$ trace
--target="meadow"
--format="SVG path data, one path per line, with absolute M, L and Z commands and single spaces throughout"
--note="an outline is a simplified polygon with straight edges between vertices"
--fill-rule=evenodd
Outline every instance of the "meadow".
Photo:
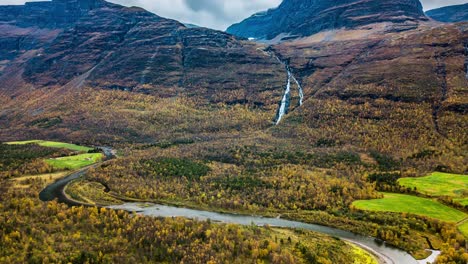
M 68 170 L 73 170 L 85 167 L 93 164 L 99 161 L 103 158 L 103 154 L 101 153 L 89 153 L 87 154 L 82 154 L 71 156 L 57 158 L 47 159 L 46 162 L 54 168 L 59 170 L 63 169 Z
M 30 140 L 26 141 L 17 141 L 9 142 L 6 144 L 15 145 L 36 144 L 45 147 L 59 148 L 63 148 L 75 151 L 86 152 L 87 152 L 94 149 L 92 148 L 83 146 L 79 146 L 79 145 L 61 142 L 50 141 L 40 140 Z
M 466 222 L 458 226 L 459 231 L 466 237 L 468 238 L 468 221 L 466 221 Z
M 417 190 L 417 192 L 427 195 L 434 196 L 449 196 L 454 198 L 454 200 L 464 205 L 468 205 L 468 176 L 466 175 L 443 173 L 439 172 L 435 172 L 430 175 L 425 177 L 415 178 L 403 178 L 399 179 L 398 183 L 402 186 Z
M 352 206 L 360 210 L 381 211 L 403 213 L 409 213 L 428 217 L 448 222 L 458 222 L 468 217 L 466 213 L 460 211 L 442 204 L 431 199 L 424 198 L 408 195 L 389 193 L 384 193 L 384 198 L 380 199 L 355 201 Z
M 172 144 L 168 146 L 139 145 L 132 149 L 122 151 L 122 156 L 91 169 L 82 181 L 75 181 L 67 187 L 67 194 L 72 198 L 85 203 L 96 204 L 118 203 L 113 196 L 117 197 L 174 203 L 184 206 L 250 214 L 254 213 L 273 216 L 281 215 L 285 217 L 310 223 L 324 224 L 375 237 L 404 250 L 416 257 L 423 258 L 429 236 L 433 245 L 443 245 L 441 259 L 465 264 L 464 250 L 447 251 L 455 245 L 465 245 L 464 238 L 455 225 L 422 217 L 378 212 L 346 211 L 354 200 L 379 198 L 378 194 L 362 173 L 366 161 L 351 150 L 336 152 L 320 149 L 308 152 L 284 149 L 272 149 L 254 145 L 238 147 L 238 142 L 224 139 L 205 143 L 183 140 L 184 144 Z M 77 236 L 89 245 L 85 252 L 75 252 L 65 260 L 55 247 L 44 249 L 43 245 L 50 245 L 39 239 L 34 246 L 39 249 L 32 254 L 38 261 L 53 255 L 54 262 L 73 262 L 84 254 L 101 251 L 108 261 L 126 258 L 119 253 L 127 249 L 133 252 L 151 252 L 151 246 L 166 247 L 148 239 L 144 245 L 124 244 L 130 248 L 122 247 L 121 241 L 131 241 L 136 237 L 140 242 L 141 236 L 119 216 L 119 227 L 129 233 L 105 233 L 107 237 L 123 235 L 115 239 L 110 250 L 99 249 L 101 237 L 97 237 L 88 229 L 94 224 L 101 225 L 84 208 L 84 212 L 68 211 L 54 202 L 60 209 L 54 212 L 44 212 L 50 219 L 37 214 L 32 219 L 42 219 L 39 223 L 31 219 L 31 206 L 36 205 L 38 193 L 52 177 L 43 175 L 57 171 L 55 162 L 63 164 L 62 168 L 72 168 L 67 162 L 75 162 L 99 160 L 99 154 L 89 153 L 73 156 L 76 152 L 64 149 L 46 147 L 35 144 L 22 144 L 14 145 L 0 144 L 0 149 L 8 159 L 4 168 L 12 180 L 2 181 L 4 192 L 11 197 L 31 197 L 23 208 L 29 208 L 25 214 L 17 213 L 19 220 L 34 223 L 36 231 L 50 228 L 39 224 L 51 222 L 55 214 L 60 221 L 71 217 L 78 221 L 72 234 L 60 234 L 74 241 L 71 248 L 82 248 L 84 244 L 76 245 Z M 283 232 L 266 230 L 262 236 L 256 230 L 252 235 L 254 241 L 260 241 L 247 252 L 233 252 L 231 244 L 227 247 L 241 260 L 256 258 L 267 262 L 280 259 L 296 262 L 331 263 L 374 263 L 375 259 L 351 245 L 319 235 L 297 235 L 288 230 Z M 27 254 L 19 255 L 17 261 L 13 261 L 12 248 L 20 248 L 7 233 L 3 254 L 12 258 L 0 259 L 0 262 L 22 262 Z M 184 256 L 194 256 L 187 253 L 175 256 L 167 252 L 161 252 L 161 262 L 182 261 Z M 151 235 L 151 239 L 161 239 L 154 236 L 155 231 L 148 228 L 139 229 Z M 205 260 L 204 255 L 215 255 L 208 249 L 195 258 Z M 43 213 L 45 204 L 38 203 L 34 213 Z M 41 231 L 34 238 L 52 238 Z M 208 230 L 202 229 L 200 235 L 211 233 L 213 229 L 210 225 Z M 235 263 L 221 248 L 227 262 Z M 100 255 L 86 255 L 88 259 L 100 259 Z M 2 204 L 5 208 L 19 203 L 13 199 L 12 204 Z M 222 229 L 220 238 L 232 231 Z M 61 247 L 59 251 L 68 253 L 71 249 Z M 136 262 L 145 260 L 129 254 Z M 112 195 L 104 195 L 106 186 Z M 73 218 L 76 213 L 85 218 Z M 39 166 L 48 170 L 35 170 Z M 346 214 L 335 215 L 340 210 Z M 233 248 L 243 248 L 240 243 Z M 111 230 L 118 230 L 113 223 Z M 110 222 L 106 217 L 102 222 Z M 52 239 L 62 240 L 61 236 Z M 109 216 L 114 220 L 115 214 Z M 82 219 L 90 219 L 91 223 Z M 213 244 L 219 249 L 218 243 Z M 180 226 L 178 221 L 174 226 Z M 163 236 L 163 243 L 167 242 Z
M 76 170 L 91 165 L 103 159 L 103 154 L 97 149 L 66 143 L 52 141 L 31 140 L 27 141 L 19 141 L 4 143 L 0 144 L 0 178 L 13 179 L 20 177 L 22 179 L 16 182 L 23 181 L 27 182 L 26 186 L 33 180 L 42 177 L 49 178 L 50 174 L 65 170 Z

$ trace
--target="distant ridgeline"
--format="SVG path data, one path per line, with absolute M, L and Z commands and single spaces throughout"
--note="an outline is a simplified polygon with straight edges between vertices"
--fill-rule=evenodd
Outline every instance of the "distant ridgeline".
M 53 1 L 28 2 L 23 6 L 0 6 L 0 22 L 5 21 L 15 21 L 14 25 L 21 26 L 57 27 L 60 27 L 75 22 L 86 14 L 91 10 L 96 8 L 103 7 L 110 4 L 100 0 L 51 0 Z
M 464 4 L 444 7 L 427 11 L 426 14 L 433 19 L 438 21 L 445 22 L 459 22 L 468 21 L 468 3 Z
M 178 96 L 180 90 L 171 89 L 177 87 L 183 88 L 186 93 L 213 102 L 223 102 L 229 104 L 243 103 L 251 105 L 276 107 L 280 98 L 286 72 L 281 64 L 269 55 L 264 53 L 259 46 L 234 37 L 226 33 L 205 28 L 189 28 L 177 21 L 160 17 L 141 8 L 135 7 L 126 7 L 100 0 L 55 0 L 51 2 L 34 2 L 19 6 L 0 6 L 0 90 L 18 93 L 21 88 L 31 85 L 38 89 L 42 87 L 57 88 L 65 85 L 69 88 L 78 89 L 86 86 L 106 89 L 132 91 L 164 97 Z
M 426 21 L 428 20 L 423 11 L 421 3 L 417 0 L 370 0 L 366 1 L 354 0 L 329 0 L 325 1 L 309 0 L 284 0 L 278 8 L 258 13 L 243 21 L 228 28 L 227 32 L 242 37 L 271 40 L 283 34 L 286 37 L 299 37 L 312 35 L 320 31 L 344 28 L 352 28 L 375 23 L 388 22 L 394 24 L 395 30 L 400 30 L 414 27 L 420 21 Z

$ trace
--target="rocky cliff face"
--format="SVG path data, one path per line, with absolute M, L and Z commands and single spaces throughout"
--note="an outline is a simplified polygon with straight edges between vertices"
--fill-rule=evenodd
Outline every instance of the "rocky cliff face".
M 466 118 L 467 64 L 468 24 L 419 23 L 424 17 L 417 11 L 415 15 L 401 10 L 393 13 L 365 12 L 361 10 L 376 10 L 375 1 L 354 1 L 356 6 L 347 2 L 324 9 L 328 12 L 338 9 L 343 12 L 338 21 L 351 20 L 345 25 L 367 25 L 337 30 L 325 30 L 311 36 L 266 47 L 234 37 L 226 33 L 202 28 L 189 29 L 179 22 L 162 18 L 138 8 L 130 8 L 104 3 L 102 7 L 80 9 L 76 20 L 32 26 L 14 14 L 27 6 L 1 8 L 0 39 L 0 138 L 13 135 L 57 135 L 84 139 L 96 136 L 113 141 L 113 134 L 137 140 L 160 138 L 159 127 L 176 122 L 203 122 L 203 127 L 189 126 L 194 133 L 218 134 L 226 119 L 233 119 L 227 130 L 239 131 L 269 127 L 284 97 L 288 108 L 278 127 L 270 130 L 280 138 L 295 139 L 310 139 L 311 144 L 325 135 L 347 144 L 365 146 L 370 149 L 386 146 L 385 151 L 393 152 L 432 142 L 437 146 L 449 142 L 462 145 L 467 143 Z M 285 93 L 288 76 L 285 67 L 290 71 L 291 94 Z M 291 17 L 310 14 L 299 9 L 292 9 Z M 409 9 L 420 10 L 419 2 L 406 2 Z M 188 127 L 184 125 L 169 133 L 186 133 Z M 226 104 L 247 104 L 253 107 L 226 107 Z M 166 109 L 158 116 L 161 101 L 166 101 Z M 324 1 L 302 1 L 298 4 L 318 4 Z M 392 9 L 380 0 L 382 10 Z M 387 21 L 367 26 L 368 21 Z M 201 117 L 197 109 L 201 107 L 206 110 Z M 220 114 L 212 114 L 212 108 L 218 108 Z M 183 109 L 174 114 L 174 107 Z M 143 107 L 141 101 L 151 102 Z M 55 127 L 48 127 L 50 119 Z M 36 126 L 45 122 L 45 128 Z M 188 101 L 191 107 L 184 108 Z M 63 122 L 56 126 L 56 120 Z
M 407 27 L 406 23 L 415 23 L 422 20 L 427 20 L 422 9 L 421 3 L 417 0 L 322 0 L 284 0 L 278 8 L 256 14 L 240 23 L 230 27 L 227 32 L 241 37 L 271 40 L 278 36 L 289 37 L 308 36 L 324 30 L 328 30 L 344 28 L 353 28 L 374 23 L 385 22 L 389 22 Z
M 282 65 L 266 53 L 257 45 L 239 40 L 232 36 L 222 32 L 201 28 L 188 28 L 176 21 L 162 18 L 139 8 L 128 8 L 101 1 L 57 0 L 50 2 L 29 3 L 23 6 L 6 6 L 0 8 L 1 19 L 0 48 L 0 84 L 4 90 L 13 89 L 11 77 L 20 86 L 44 87 L 51 88 L 63 86 L 77 88 L 88 86 L 99 88 L 134 91 L 164 96 L 173 96 L 180 93 L 217 102 L 253 104 L 257 105 L 276 104 L 275 100 L 281 93 L 285 72 Z M 16 72 L 22 72 L 20 82 Z
M 465 145 L 468 135 L 462 127 L 467 125 L 468 105 L 466 101 L 466 93 L 468 88 L 467 65 L 468 23 L 458 24 L 432 24 L 422 25 L 417 29 L 396 33 L 387 33 L 384 28 L 369 30 L 357 30 L 333 32 L 326 32 L 298 40 L 285 42 L 272 46 L 272 51 L 288 64 L 304 87 L 305 103 L 293 116 L 305 110 L 304 119 L 313 127 L 326 113 L 314 104 L 319 104 L 325 107 L 327 101 L 334 106 L 342 105 L 343 109 L 331 113 L 330 124 L 343 116 L 340 111 L 344 112 L 362 105 L 367 106 L 355 112 L 360 118 L 384 125 L 386 120 L 409 120 L 404 117 L 395 118 L 398 111 L 410 113 L 410 107 L 415 107 L 427 117 L 426 121 L 435 133 Z M 371 105 L 387 110 L 380 113 L 381 109 L 371 114 L 365 108 Z
M 468 21 L 468 2 L 467 4 L 450 6 L 440 8 L 431 10 L 426 12 L 427 16 L 428 16 L 435 20 L 443 22 L 457 22 Z
M 23 6 L 0 6 L 0 15 L 1 13 L 0 22 L 12 24 L 17 26 L 26 27 L 31 26 L 36 27 L 59 28 L 65 27 L 70 25 L 78 20 L 82 17 L 87 15 L 89 11 L 99 8 L 112 7 L 116 5 L 100 0 L 51 0 L 53 1 L 32 2 L 28 2 Z

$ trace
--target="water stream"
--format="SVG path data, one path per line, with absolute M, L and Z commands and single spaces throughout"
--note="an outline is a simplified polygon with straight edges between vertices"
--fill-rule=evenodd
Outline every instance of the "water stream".
M 147 74 L 151 72 L 153 67 L 154 60 L 158 54 L 158 50 L 156 50 L 156 52 L 152 54 L 152 55 L 147 62 L 146 65 L 145 69 L 142 72 L 142 74 L 140 78 L 140 84 L 146 84 L 147 80 L 146 79 Z
M 258 216 L 254 216 L 220 213 L 169 206 L 146 203 L 127 203 L 122 205 L 108 206 L 112 209 L 123 210 L 131 212 L 136 212 L 143 215 L 157 217 L 183 217 L 192 219 L 205 220 L 209 219 L 212 221 L 244 225 L 252 225 L 263 226 L 267 225 L 275 227 L 296 228 L 305 229 L 333 236 L 357 245 L 371 252 L 378 257 L 380 263 L 391 264 L 409 264 L 432 263 L 440 253 L 439 251 L 432 251 L 432 255 L 427 259 L 419 261 L 415 260 L 411 255 L 401 250 L 388 245 L 385 243 L 379 243 L 374 238 L 355 234 L 351 232 L 329 227 L 276 218 L 270 218 Z
M 466 74 L 465 76 L 467 80 L 468 78 L 468 44 L 466 44 L 465 47 L 465 66 Z
M 290 106 L 291 94 L 291 85 L 292 81 L 294 81 L 298 88 L 299 100 L 299 106 L 303 105 L 304 98 L 304 94 L 302 86 L 292 72 L 291 68 L 286 63 L 282 61 L 275 55 L 274 55 L 277 60 L 283 65 L 284 65 L 287 72 L 287 83 L 284 94 L 281 101 L 280 106 L 278 110 L 276 121 L 276 125 L 280 125 L 279 124 L 283 118 L 288 112 Z
M 300 100 L 299 101 L 299 106 L 302 106 L 303 104 L 304 98 L 304 94 L 302 86 L 300 84 L 294 75 L 291 72 L 291 75 L 293 79 L 297 85 L 298 87 Z
M 280 123 L 283 117 L 287 112 L 289 107 L 290 101 L 290 95 L 291 89 L 290 91 L 291 83 L 291 74 L 288 70 L 288 77 L 287 84 L 284 95 L 283 96 L 278 112 L 276 124 L 277 125 Z
M 346 231 L 325 226 L 304 223 L 277 218 L 270 218 L 258 216 L 253 216 L 233 214 L 228 214 L 162 205 L 146 203 L 127 203 L 122 205 L 110 206 L 108 208 L 120 210 L 125 210 L 129 212 L 136 212 L 143 215 L 158 217 L 184 217 L 192 219 L 205 220 L 209 219 L 217 222 L 230 223 L 244 225 L 249 225 L 253 224 L 259 226 L 267 225 L 272 226 L 290 228 L 298 228 L 305 229 L 333 236 L 352 243 L 374 254 L 382 264 L 421 264 L 432 263 L 440 253 L 440 251 L 431 251 L 432 255 L 425 260 L 417 261 L 410 255 L 404 251 L 390 246 L 385 243 L 381 243 L 370 237 L 359 235 Z M 91 168 L 100 164 L 96 164 L 73 173 L 66 177 L 48 186 L 41 192 L 39 196 L 42 201 L 51 201 L 55 199 L 72 206 L 78 206 L 83 205 L 78 202 L 69 199 L 64 192 L 65 187 L 72 181 L 81 177 Z M 112 159 L 115 155 L 115 151 L 110 148 L 101 147 L 105 155 L 107 160 Z

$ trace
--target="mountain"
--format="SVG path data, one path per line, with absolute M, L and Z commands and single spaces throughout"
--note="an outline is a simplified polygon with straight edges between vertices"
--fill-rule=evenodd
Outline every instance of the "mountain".
M 18 144 L 0 144 L 0 220 L 2 243 L 0 263 L 46 262 L 173 263 L 240 263 L 261 262 L 284 263 L 363 263 L 380 261 L 336 238 L 325 238 L 318 234 L 284 229 L 248 227 L 242 229 L 229 225 L 180 219 L 158 220 L 101 207 L 127 201 L 160 203 L 204 210 L 273 216 L 329 226 L 385 241 L 386 245 L 404 250 L 389 256 L 389 262 L 417 263 L 406 252 L 422 259 L 435 244 L 439 263 L 467 263 L 466 244 L 455 223 L 443 222 L 464 219 L 463 194 L 427 200 L 442 208 L 439 215 L 416 210 L 401 214 L 369 211 L 357 206 L 357 201 L 382 198 L 381 192 L 402 193 L 409 203 L 419 189 L 399 186 L 399 178 L 425 176 L 435 171 L 468 174 L 468 23 L 439 23 L 425 17 L 418 1 L 390 0 L 330 1 L 286 0 L 280 7 L 261 16 L 279 13 L 274 22 L 265 20 L 265 38 L 288 39 L 270 45 L 257 43 L 223 32 L 202 28 L 190 28 L 177 21 L 160 17 L 137 7 L 125 7 L 98 0 L 56 0 L 0 8 L 0 142 L 27 140 Z M 101 162 L 97 150 L 101 145 L 109 158 Z M 73 173 L 64 168 L 90 165 Z M 83 206 L 59 205 L 64 199 L 75 205 L 87 203 Z M 22 145 L 35 139 L 55 142 L 34 141 L 41 145 Z M 433 173 L 440 178 L 464 176 Z M 37 197 L 49 201 L 49 194 L 60 199 L 44 203 Z M 70 176 L 56 183 L 51 182 L 65 174 Z M 458 190 L 460 185 L 454 183 L 447 190 Z M 64 182 L 80 176 L 65 186 Z M 71 148 L 53 149 L 45 146 Z
M 0 6 L 0 85 L 3 91 L 9 91 L 13 95 L 25 87 L 34 87 L 35 89 L 60 87 L 77 88 L 85 86 L 104 89 L 117 89 L 169 97 L 177 94 L 194 95 L 209 101 L 232 103 L 242 102 L 254 105 L 265 105 L 273 103 L 274 96 L 280 96 L 283 78 L 276 78 L 285 74 L 283 66 L 256 45 L 236 38 L 223 32 L 202 28 L 188 28 L 179 22 L 161 17 L 136 7 L 125 7 L 98 0 L 81 1 L 73 0 L 55 0 L 51 2 L 40 2 L 28 3 L 23 6 Z
M 0 6 L 0 11 L 2 15 L 0 18 L 0 22 L 11 24 L 22 27 L 59 28 L 69 25 L 77 21 L 84 16 L 86 16 L 90 10 L 108 7 L 109 8 L 116 6 L 101 0 L 71 0 L 67 1 L 61 0 L 51 0 L 53 1 L 32 2 L 28 2 L 23 6 Z
M 199 28 L 202 27 L 194 24 L 188 23 L 183 23 L 186 27 L 191 28 Z
M 426 14 L 433 19 L 438 21 L 445 22 L 457 22 L 468 21 L 468 2 L 467 4 L 457 5 L 444 7 L 427 11 Z
M 361 0 L 358 6 L 372 13 L 363 12 L 353 20 L 359 26 L 321 31 L 313 35 L 268 46 L 247 41 L 225 33 L 204 28 L 188 28 L 176 21 L 160 17 L 139 8 L 120 6 L 101 1 L 78 9 L 75 1 L 57 0 L 50 3 L 0 8 L 3 12 L 0 30 L 0 139 L 52 138 L 99 144 L 114 144 L 118 142 L 206 142 L 208 149 L 212 140 L 219 140 L 221 145 L 229 138 L 241 145 L 261 143 L 266 145 L 312 147 L 326 142 L 338 150 L 344 146 L 366 153 L 371 150 L 389 153 L 399 159 L 429 152 L 436 148 L 449 153 L 442 158 L 434 154 L 434 162 L 421 164 L 425 166 L 453 164 L 463 164 L 465 156 L 461 150 L 468 140 L 466 129 L 467 53 L 468 25 L 425 22 L 421 15 L 396 17 L 399 12 L 378 13 L 382 23 L 366 24 L 375 9 L 370 0 L 367 9 Z M 51 14 L 44 24 L 32 25 L 30 21 L 42 14 Z M 325 10 L 343 10 L 342 21 L 354 13 L 340 5 Z M 76 19 L 62 20 L 63 12 L 75 14 Z M 57 14 L 50 10 L 58 10 L 58 6 L 66 6 Z M 412 2 L 416 10 L 420 9 L 419 2 Z M 318 29 L 310 24 L 312 33 Z M 293 3 L 287 0 L 281 6 Z
M 324 30 L 331 30 L 343 28 L 354 28 L 375 23 L 385 22 L 389 22 L 404 28 L 413 25 L 418 22 L 427 20 L 419 0 L 326 0 L 284 0 L 278 8 L 268 10 L 264 12 L 258 13 L 243 21 L 228 28 L 227 32 L 240 37 L 270 40 L 279 37 L 286 38 L 308 36 Z

